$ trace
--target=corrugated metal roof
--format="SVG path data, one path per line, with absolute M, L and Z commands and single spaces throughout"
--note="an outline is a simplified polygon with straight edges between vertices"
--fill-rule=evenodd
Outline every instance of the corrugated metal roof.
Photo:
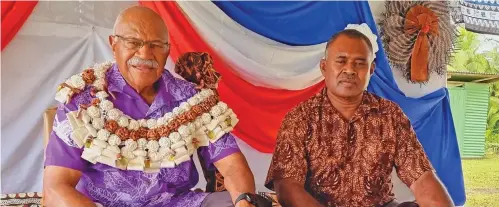
M 448 74 L 465 74 L 480 75 L 499 75 L 499 71 L 498 73 L 491 73 L 479 72 L 463 71 L 447 71 Z

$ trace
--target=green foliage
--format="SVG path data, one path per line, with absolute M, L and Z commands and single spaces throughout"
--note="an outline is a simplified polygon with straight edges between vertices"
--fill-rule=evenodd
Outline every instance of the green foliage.
M 461 27 L 458 31 L 459 31 L 459 35 L 457 38 L 456 45 L 458 49 L 453 55 L 450 62 L 450 66 L 449 70 L 460 71 L 480 72 L 485 73 L 491 73 L 495 72 L 495 67 L 491 66 L 489 59 L 499 58 L 499 55 L 495 54 L 491 52 L 481 53 L 478 52 L 482 42 L 478 39 L 478 34 L 468 31 Z
M 499 144 L 499 134 L 497 133 L 492 133 L 492 130 L 487 130 L 486 133 L 486 143 L 492 143 Z
M 492 71 L 496 72 L 499 71 L 499 47 L 495 47 L 490 51 L 488 51 L 484 53 L 485 57 L 489 62 L 489 66 L 490 66 Z M 498 42 L 497 44 L 499 44 Z
M 486 154 L 495 154 L 499 155 L 499 143 L 486 143 L 485 148 Z
M 489 107 L 487 124 L 486 139 L 486 143 L 499 143 L 499 82 L 495 82 L 495 83 L 490 84 L 490 96 Z

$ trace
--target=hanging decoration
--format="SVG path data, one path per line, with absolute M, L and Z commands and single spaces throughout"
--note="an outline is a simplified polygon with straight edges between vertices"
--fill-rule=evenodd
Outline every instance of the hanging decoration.
M 456 36 L 456 30 L 450 21 L 450 16 L 449 7 L 447 2 L 428 1 L 387 1 L 385 17 L 380 23 L 382 40 L 389 60 L 393 68 L 403 71 L 404 77 L 409 81 L 413 82 L 426 83 L 429 79 L 430 73 L 435 72 L 442 76 L 445 71 L 454 47 L 454 43 Z
M 480 0 L 467 0 L 463 1 L 460 1 L 461 7 L 461 11 L 465 25 L 465 29 L 479 33 L 483 33 L 499 35 L 499 0 L 490 0 L 486 1 Z
M 462 12 L 462 10 L 461 3 L 458 1 L 449 1 L 449 6 L 451 19 L 454 24 L 459 24 L 464 23 L 464 16 Z

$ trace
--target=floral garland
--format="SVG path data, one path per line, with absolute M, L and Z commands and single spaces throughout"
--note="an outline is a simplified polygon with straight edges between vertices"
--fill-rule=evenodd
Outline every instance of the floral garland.
M 106 72 L 112 66 L 112 62 L 106 62 L 85 70 L 81 74 L 74 75 L 58 88 L 55 99 L 62 103 L 67 103 L 71 100 L 72 96 L 81 92 L 88 86 L 94 98 L 90 104 L 79 106 L 79 110 L 70 112 L 66 114 L 72 129 L 71 138 L 80 148 L 84 148 L 81 157 L 94 164 L 101 163 L 124 170 L 135 170 L 149 172 L 159 172 L 159 168 L 172 168 L 179 164 L 190 160 L 190 156 L 195 152 L 198 147 L 205 146 L 216 141 L 225 134 L 232 131 L 238 120 L 236 116 L 226 103 L 219 101 L 218 97 L 211 89 L 203 89 L 192 97 L 158 119 L 148 119 L 134 120 L 118 109 L 114 105 L 108 98 L 112 93 L 107 93 Z

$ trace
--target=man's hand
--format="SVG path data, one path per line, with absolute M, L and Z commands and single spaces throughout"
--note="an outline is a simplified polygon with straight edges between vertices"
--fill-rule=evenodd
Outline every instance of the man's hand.
M 242 200 L 238 202 L 235 206 L 236 207 L 256 207 L 250 203 L 249 202 L 245 200 Z
M 214 164 L 224 178 L 224 184 L 226 188 L 230 194 L 233 202 L 243 193 L 255 193 L 255 184 L 253 175 L 243 154 L 239 152 L 237 152 L 226 157 L 214 163 Z M 246 207 L 245 202 L 249 204 L 247 201 L 244 200 L 237 203 L 236 207 Z
M 415 196 L 417 203 L 422 207 L 453 207 L 454 205 L 447 191 L 436 176 L 432 171 L 427 171 L 416 180 L 410 187 L 411 190 Z
M 71 169 L 63 167 L 53 166 L 47 166 L 44 171 L 43 185 L 44 197 L 44 204 L 49 207 L 93 207 L 97 205 L 75 189 L 75 187 L 79 180 L 81 176 L 81 172 Z
M 279 203 L 283 206 L 290 207 L 323 207 L 323 205 L 321 204 L 305 190 L 304 186 L 300 183 L 291 178 L 285 178 L 287 179 L 274 180 L 274 184 L 278 199 Z

